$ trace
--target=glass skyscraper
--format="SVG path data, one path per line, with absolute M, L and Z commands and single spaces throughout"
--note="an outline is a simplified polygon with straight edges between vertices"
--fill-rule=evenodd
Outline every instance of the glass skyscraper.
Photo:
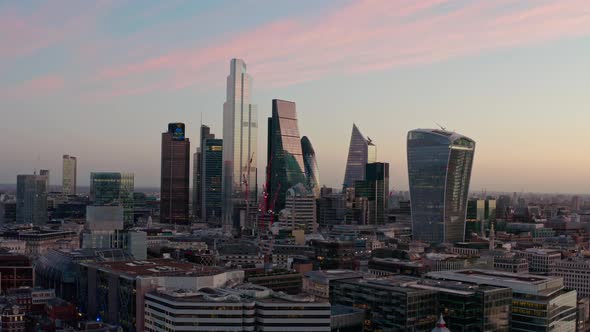
M 343 186 L 344 188 L 353 187 L 356 181 L 361 181 L 365 179 L 365 165 L 368 163 L 374 163 L 377 159 L 376 147 L 369 138 L 365 138 L 356 125 L 357 124 L 353 124 L 348 156 L 347 161 Z
M 267 182 L 271 185 L 267 190 L 271 198 L 277 197 L 274 210 L 277 212 L 283 209 L 285 206 L 286 193 L 288 189 L 299 183 L 305 184 L 307 180 L 305 172 L 301 142 L 297 121 L 296 106 L 294 102 L 272 99 L 272 117 L 268 119 L 268 141 L 267 162 L 270 178 Z
M 201 221 L 216 224 L 221 220 L 221 214 L 222 206 L 221 202 L 222 194 L 222 165 L 223 143 L 222 139 L 208 138 L 203 139 L 202 153 L 202 157 L 201 179 L 202 183 L 201 192 Z
M 247 197 L 251 205 L 256 205 L 257 191 L 257 135 L 258 123 L 256 106 L 251 104 L 251 95 L 252 79 L 247 70 L 245 62 L 240 59 L 232 59 L 230 63 L 230 73 L 227 79 L 227 90 L 226 101 L 223 107 L 223 142 L 222 197 L 223 201 L 222 216 L 223 227 L 227 230 L 231 230 L 234 226 L 234 205 L 244 205 Z
M 119 205 L 123 207 L 125 225 L 129 226 L 133 225 L 134 193 L 134 174 L 130 173 L 108 172 L 92 172 L 90 176 L 90 199 L 93 205 L 101 206 L 102 205 Z
M 316 198 L 320 198 L 320 186 L 319 171 L 314 149 L 308 137 L 304 135 L 301 140 L 301 144 L 304 162 L 305 171 L 307 178 L 307 182 L 306 184 L 313 193 Z
M 169 123 L 167 132 L 162 133 L 161 158 L 161 167 L 160 222 L 174 224 L 189 224 L 189 185 L 190 163 L 190 141 L 185 135 L 185 127 L 183 123 Z
M 387 218 L 386 211 L 388 207 L 389 189 L 389 163 L 370 163 L 365 165 L 365 180 L 355 182 L 355 193 L 356 197 L 360 197 L 365 199 L 368 206 L 363 209 L 365 215 L 363 219 L 364 223 L 373 225 L 378 224 L 384 224 Z
M 463 241 L 465 234 L 465 223 L 469 186 L 475 147 L 475 142 L 471 139 L 456 133 L 435 129 L 418 129 L 409 132 L 407 138 L 407 154 L 411 207 L 413 239 L 438 243 Z
M 203 188 L 201 176 L 202 174 L 202 161 L 204 142 L 207 139 L 211 138 L 215 138 L 215 135 L 210 132 L 210 127 L 205 125 L 201 125 L 200 130 L 200 143 L 195 154 L 193 154 L 193 188 L 192 207 L 193 217 L 201 218 L 202 214 L 201 207 L 202 209 L 202 188 Z
M 19 223 L 30 223 L 34 225 L 42 225 L 46 223 L 48 219 L 47 210 L 47 177 L 39 175 L 17 175 L 17 187 L 16 222 Z

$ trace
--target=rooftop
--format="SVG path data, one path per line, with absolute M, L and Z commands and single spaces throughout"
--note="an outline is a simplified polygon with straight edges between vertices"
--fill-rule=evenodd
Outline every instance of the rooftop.
M 84 263 L 85 266 L 93 266 L 101 270 L 105 270 L 117 274 L 122 274 L 130 276 L 178 276 L 182 275 L 205 276 L 215 275 L 224 272 L 224 269 L 217 267 L 212 267 L 181 262 L 168 259 L 149 259 L 151 260 L 106 262 L 94 263 Z

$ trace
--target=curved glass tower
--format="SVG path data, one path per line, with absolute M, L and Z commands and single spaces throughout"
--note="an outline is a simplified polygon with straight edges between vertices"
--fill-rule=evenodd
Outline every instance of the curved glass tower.
M 474 141 L 457 133 L 434 129 L 416 129 L 408 133 L 407 140 L 407 156 L 411 206 L 413 239 L 436 243 L 449 242 L 464 241 L 466 210 L 470 179 L 474 155 L 475 145 Z
M 316 198 L 320 198 L 320 192 L 319 171 L 314 149 L 310 141 L 307 136 L 303 136 L 301 140 L 301 144 L 304 162 L 305 171 L 307 178 L 307 184 L 309 188 L 314 194 Z
M 376 147 L 369 138 L 365 138 L 356 125 L 357 124 L 353 124 L 348 156 L 343 185 L 344 188 L 353 187 L 356 181 L 361 181 L 365 179 L 365 165 L 368 163 L 372 163 L 376 162 Z

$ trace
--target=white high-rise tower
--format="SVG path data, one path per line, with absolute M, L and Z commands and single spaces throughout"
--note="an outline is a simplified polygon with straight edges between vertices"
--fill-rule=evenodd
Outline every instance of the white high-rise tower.
M 76 157 L 68 155 L 63 155 L 63 165 L 62 190 L 63 194 L 68 195 L 76 195 L 76 188 L 77 184 L 76 180 L 77 166 L 77 161 Z
M 242 213 L 237 214 L 236 207 L 241 206 L 246 207 L 246 201 L 251 205 L 256 203 L 257 193 L 257 133 L 258 123 L 256 106 L 251 104 L 251 94 L 252 78 L 247 72 L 245 61 L 238 59 L 232 59 L 230 65 L 230 73 L 227 79 L 227 93 L 223 116 L 223 150 L 222 189 L 222 221 L 224 229 L 228 231 L 241 227 L 245 227 L 244 222 L 247 218 L 243 218 Z

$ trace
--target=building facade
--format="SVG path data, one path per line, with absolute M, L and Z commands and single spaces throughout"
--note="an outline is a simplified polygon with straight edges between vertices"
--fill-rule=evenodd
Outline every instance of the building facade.
M 222 195 L 223 199 L 222 217 L 224 228 L 228 231 L 234 229 L 235 213 L 239 213 L 239 209 L 234 208 L 235 205 L 239 206 L 244 204 L 247 197 L 250 205 L 256 206 L 255 201 L 257 194 L 257 148 L 258 126 L 257 107 L 251 103 L 252 83 L 252 78 L 247 72 L 246 63 L 240 59 L 232 59 L 230 63 L 230 73 L 227 79 L 226 101 L 223 106 L 223 140 L 224 144 L 223 155 L 222 185 L 223 191 Z M 247 185 L 243 180 L 245 176 Z
M 347 161 L 345 172 L 345 176 L 343 184 L 344 188 L 354 187 L 355 181 L 360 181 L 364 180 L 365 170 L 365 165 L 368 163 L 373 163 L 377 161 L 377 154 L 376 147 L 369 138 L 365 138 L 356 125 L 357 124 L 353 124 L 351 137 Z
M 221 139 L 209 138 L 203 139 L 203 147 L 201 153 L 201 161 L 202 165 L 201 178 L 202 183 L 201 192 L 201 220 L 211 224 L 221 226 L 222 208 L 222 172 L 223 164 L 222 160 L 223 148 L 223 142 Z
M 202 159 L 204 143 L 205 140 L 211 138 L 215 138 L 215 135 L 211 133 L 210 129 L 211 128 L 205 125 L 201 125 L 200 130 L 200 144 L 196 151 L 193 155 L 193 169 L 192 208 L 193 216 L 199 218 L 203 217 L 202 216 Z
M 280 228 L 288 230 L 302 230 L 306 233 L 313 233 L 317 232 L 317 213 L 315 195 L 301 183 L 300 183 L 288 189 L 286 193 L 285 209 L 282 210 L 279 216 Z
M 45 176 L 37 175 L 17 175 L 17 190 L 16 223 L 30 223 L 36 225 L 43 225 L 48 221 L 47 206 L 47 179 Z
M 62 160 L 63 165 L 62 166 L 62 191 L 64 195 L 76 195 L 77 177 L 77 158 L 73 156 L 69 155 L 63 155 Z
M 190 153 L 190 141 L 185 135 L 185 125 L 182 123 L 169 123 L 167 132 L 162 133 L 161 157 L 160 216 L 160 222 L 168 224 L 187 224 L 190 222 L 189 215 L 189 195 Z
M 580 298 L 586 298 L 590 297 L 590 260 L 578 257 L 557 261 L 554 265 L 550 274 L 550 275 L 563 278 L 564 286 L 569 289 L 574 289 L 577 291 Z
M 360 205 L 363 210 L 361 224 L 377 225 L 386 223 L 386 211 L 388 207 L 389 189 L 389 163 L 369 163 L 365 165 L 365 180 L 355 182 L 354 186 L 355 190 L 355 197 L 364 199 Z
M 304 163 L 304 170 L 307 177 L 307 181 L 306 185 L 312 190 L 316 198 L 320 199 L 320 191 L 321 187 L 320 183 L 319 170 L 315 153 L 311 142 L 307 136 L 303 136 L 301 139 L 301 143 Z
M 407 138 L 407 156 L 412 215 L 412 228 L 414 240 L 438 243 L 463 241 L 465 236 L 465 223 L 470 179 L 475 148 L 475 141 L 454 132 L 435 129 L 418 129 L 409 132 Z
M 285 207 L 286 193 L 288 189 L 299 183 L 306 183 L 306 176 L 297 118 L 296 107 L 295 102 L 273 99 L 272 102 L 272 117 L 268 119 L 268 144 L 267 159 L 268 175 L 271 179 L 267 179 L 269 186 L 267 189 L 269 197 L 276 197 L 275 211 L 280 211 Z
M 127 225 L 133 225 L 134 193 L 134 173 L 104 172 L 92 172 L 90 176 L 90 199 L 93 205 L 99 206 L 112 205 L 119 205 L 123 207 L 124 215 L 124 223 Z

